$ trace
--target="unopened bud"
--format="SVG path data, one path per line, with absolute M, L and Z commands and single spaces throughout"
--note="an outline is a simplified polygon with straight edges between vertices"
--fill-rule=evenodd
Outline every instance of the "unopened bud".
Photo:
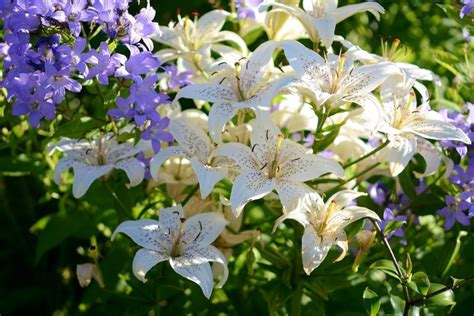
M 84 264 L 80 264 L 76 266 L 76 273 L 79 283 L 81 287 L 88 287 L 91 282 L 92 278 L 96 281 L 101 288 L 102 288 L 106 287 L 103 281 L 102 275 L 100 271 L 96 265 L 91 263 L 86 263 Z

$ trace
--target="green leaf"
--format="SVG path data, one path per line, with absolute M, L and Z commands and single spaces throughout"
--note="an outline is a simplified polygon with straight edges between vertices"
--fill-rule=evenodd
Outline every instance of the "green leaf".
M 393 262 L 389 260 L 385 259 L 383 259 L 375 262 L 368 268 L 371 269 L 379 270 L 399 280 L 400 280 L 397 271 Z
M 337 126 L 337 127 L 333 129 L 328 133 L 323 136 L 322 135 L 321 133 L 317 135 L 316 136 L 317 140 L 314 143 L 313 147 L 313 151 L 316 153 L 323 151 L 325 149 L 334 142 L 335 138 L 339 135 L 340 126 Z
M 311 292 L 315 294 L 321 298 L 326 301 L 329 299 L 327 291 L 323 285 L 318 279 L 315 278 L 309 281 L 304 284 L 307 289 Z
M 84 116 L 82 117 L 78 117 L 66 123 L 59 126 L 54 135 L 56 137 L 60 137 L 81 138 L 87 133 L 94 129 L 101 127 L 105 123 L 97 119 L 90 117 Z
M 412 278 L 412 283 L 413 281 L 415 285 L 416 284 L 417 291 L 421 294 L 425 296 L 428 292 L 430 288 L 430 281 L 426 273 L 420 271 L 420 272 L 415 272 Z
M 43 218 L 31 227 L 34 232 L 43 227 L 45 228 L 39 234 L 38 242 L 36 247 L 35 262 L 37 264 L 43 255 L 48 251 L 61 244 L 66 239 L 73 236 L 83 238 L 87 238 L 96 232 L 95 222 L 83 211 L 74 211 L 66 213 L 67 212 L 49 215 L 47 221 Z
M 370 316 L 376 316 L 380 308 L 381 303 L 380 301 L 380 297 L 373 291 L 370 288 L 366 287 L 363 293 L 363 300 L 364 306 L 367 312 Z
M 408 165 L 398 177 L 399 179 L 400 184 L 404 193 L 411 199 L 409 200 L 415 200 L 417 195 L 416 192 L 416 187 L 411 177 L 412 173 L 410 165 Z
M 427 300 L 426 305 L 429 307 L 438 307 L 453 306 L 457 303 L 455 301 L 454 292 L 451 290 L 447 290 L 445 291 L 432 297 Z M 445 287 L 444 285 L 435 283 L 432 283 L 429 290 L 428 294 L 432 293 L 441 289 Z
M 263 28 L 261 27 L 259 27 L 249 32 L 243 36 L 243 38 L 246 44 L 249 45 L 255 42 L 264 32 Z
M 390 221 L 386 226 L 384 232 L 385 235 L 387 235 L 399 228 L 405 224 L 406 224 L 406 221 Z
M 442 255 L 439 257 L 441 258 L 439 268 L 442 277 L 445 277 L 449 271 L 451 267 L 457 259 L 460 253 L 462 243 L 461 239 L 467 235 L 467 231 L 460 231 L 455 239 L 453 238 L 449 239 L 446 243 L 443 249 Z

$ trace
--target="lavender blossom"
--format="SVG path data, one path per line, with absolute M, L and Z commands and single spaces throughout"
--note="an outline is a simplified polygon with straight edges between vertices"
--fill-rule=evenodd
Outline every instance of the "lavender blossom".
M 141 139 L 151 141 L 152 147 L 155 153 L 159 152 L 161 148 L 161 141 L 169 143 L 173 141 L 173 136 L 169 132 L 164 130 L 169 126 L 170 120 L 166 117 L 159 120 L 156 124 L 152 125 L 145 130 L 141 135 Z
M 176 65 L 175 64 L 171 64 L 164 67 L 164 68 L 168 75 L 168 88 L 172 90 L 180 88 L 187 85 L 191 83 L 190 79 L 193 77 L 193 73 L 190 71 L 186 71 L 178 73 L 178 70 Z
M 381 229 L 385 232 L 385 230 L 388 224 L 392 222 L 406 222 L 407 220 L 407 216 L 405 215 L 396 215 L 390 208 L 386 208 L 383 215 L 383 219 L 380 224 Z M 398 227 L 397 229 L 387 234 L 387 239 L 389 239 L 394 235 L 400 238 L 404 238 L 405 235 L 402 227 Z M 402 243 L 406 243 L 406 241 L 402 240 Z
M 386 187 L 382 181 L 378 181 L 373 184 L 370 184 L 367 189 L 369 195 L 375 204 L 382 206 L 386 203 L 388 199 L 389 193 Z
M 456 221 L 461 224 L 465 226 L 470 226 L 470 221 L 464 212 L 470 209 L 470 205 L 467 203 L 461 203 L 457 201 L 454 197 L 447 195 L 445 196 L 446 206 L 435 213 L 440 216 L 445 217 L 445 223 L 444 227 L 446 231 L 451 230 L 454 225 Z
M 239 20 L 241 20 L 247 18 L 252 19 L 256 19 L 256 14 L 258 10 L 259 5 L 264 1 L 262 0 L 236 0 L 235 3 L 235 7 L 237 10 L 237 16 Z
M 474 0 L 461 0 L 462 4 L 464 4 L 460 11 L 460 17 L 463 18 L 465 17 L 463 16 L 471 16 L 472 9 L 473 11 L 474 9 Z

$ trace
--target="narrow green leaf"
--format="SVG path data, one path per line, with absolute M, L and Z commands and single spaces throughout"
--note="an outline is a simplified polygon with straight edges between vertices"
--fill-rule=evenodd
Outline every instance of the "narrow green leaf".
M 367 312 L 370 316 L 376 316 L 380 308 L 381 302 L 380 303 L 380 298 L 374 291 L 367 287 L 364 291 L 363 294 L 363 300 L 364 306 Z

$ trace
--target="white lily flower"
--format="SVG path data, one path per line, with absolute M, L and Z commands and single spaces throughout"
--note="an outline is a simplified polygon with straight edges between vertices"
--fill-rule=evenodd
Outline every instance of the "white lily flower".
M 401 40 L 395 39 L 390 48 L 386 42 L 382 44 L 382 56 L 370 53 L 339 36 L 336 36 L 336 40 L 340 42 L 344 47 L 348 48 L 346 55 L 365 64 L 374 64 L 386 62 L 390 63 L 398 69 L 399 74 L 393 74 L 399 78 L 392 78 L 396 81 L 402 81 L 406 78 L 413 81 L 413 86 L 421 95 L 424 102 L 427 102 L 429 98 L 429 92 L 425 85 L 418 81 L 433 81 L 437 86 L 441 85 L 441 82 L 438 76 L 429 70 L 421 68 L 413 64 L 398 61 L 400 53 L 399 45 Z
M 141 151 L 131 143 L 125 143 L 119 144 L 113 134 L 98 135 L 94 140 L 90 141 L 65 138 L 59 141 L 54 147 L 68 156 L 60 159 L 55 168 L 54 181 L 58 184 L 62 184 L 61 174 L 72 167 L 74 172 L 73 192 L 74 198 L 80 198 L 85 194 L 92 183 L 97 179 L 108 174 L 114 169 L 120 169 L 125 171 L 130 182 L 127 186 L 130 187 L 135 186 L 141 183 L 144 177 L 144 168 L 140 161 L 134 156 Z
M 335 244 L 343 251 L 336 261 L 342 260 L 345 256 L 348 249 L 348 243 L 346 234 L 344 228 L 350 224 L 362 218 L 371 218 L 380 221 L 379 216 L 374 212 L 364 207 L 350 205 L 352 201 L 361 196 L 367 194 L 350 190 L 345 190 L 336 193 L 332 196 L 324 203 L 321 197 L 316 192 L 312 192 L 306 195 L 302 206 L 283 217 L 276 224 L 282 223 L 284 219 L 292 219 L 297 221 L 305 227 L 302 239 L 302 258 L 304 270 L 308 275 L 322 263 L 326 257 L 330 249 Z
M 238 61 L 232 66 L 225 64 L 217 65 L 218 69 L 212 83 L 188 85 L 180 90 L 176 96 L 175 101 L 181 98 L 188 98 L 212 102 L 213 104 L 209 113 L 209 135 L 217 143 L 222 143 L 222 132 L 227 122 L 235 116 L 239 109 L 244 109 L 249 108 L 255 110 L 257 114 L 269 112 L 273 98 L 276 96 L 277 92 L 294 79 L 287 76 L 278 80 L 273 80 L 273 64 L 272 55 L 278 44 L 277 42 L 272 41 L 268 41 L 258 47 L 253 53 L 250 58 Z
M 398 73 L 396 68 L 387 63 L 381 63 L 373 65 L 356 66 L 353 60 L 343 55 L 339 56 L 330 53 L 325 59 L 315 52 L 307 48 L 303 45 L 295 41 L 284 41 L 281 45 L 290 64 L 300 78 L 294 82 L 294 86 L 300 89 L 314 99 L 318 106 L 324 105 L 330 108 L 336 108 L 348 103 L 354 103 L 360 106 L 376 115 L 381 112 L 380 105 L 378 101 L 372 92 L 385 81 L 388 76 L 394 72 Z M 372 119 L 377 122 L 377 116 Z
M 144 219 L 124 222 L 117 227 L 112 236 L 112 241 L 118 233 L 123 233 L 130 237 L 133 241 L 143 248 L 138 250 L 133 260 L 132 268 L 135 276 L 143 282 L 148 281 L 145 277 L 148 271 L 157 264 L 167 260 L 175 272 L 199 285 L 207 298 L 211 297 L 213 286 L 213 279 L 210 262 L 216 262 L 224 267 L 224 275 L 216 287 L 220 288 L 226 281 L 228 276 L 227 261 L 220 251 L 210 244 L 219 236 L 226 225 L 226 221 L 221 214 L 212 212 L 195 215 L 184 221 L 182 205 L 162 209 L 159 214 L 159 220 Z
M 251 148 L 239 143 L 226 143 L 216 148 L 213 155 L 218 156 L 224 156 L 234 161 L 240 167 L 240 175 L 234 180 L 230 198 L 231 208 L 237 218 L 246 204 L 250 201 L 262 198 L 270 193 L 275 189 L 284 208 L 284 212 L 291 210 L 299 203 L 300 197 L 310 190 L 304 182 L 314 179 L 328 172 L 332 173 L 340 177 L 344 177 L 344 169 L 335 161 L 309 153 L 307 148 L 301 145 L 284 138 L 277 127 L 272 124 L 267 128 L 264 123 L 255 121 L 251 135 Z
M 157 53 L 161 61 L 166 62 L 178 58 L 183 58 L 202 69 L 202 63 L 209 64 L 210 54 L 211 50 L 221 54 L 222 45 L 215 44 L 224 41 L 229 41 L 236 44 L 243 55 L 247 55 L 247 48 L 245 42 L 235 33 L 228 31 L 221 31 L 226 19 L 231 14 L 223 10 L 214 10 L 205 14 L 200 18 L 193 21 L 187 16 L 183 18 L 179 15 L 176 23 L 170 22 L 169 27 L 164 26 L 160 26 L 161 33 L 153 39 L 172 48 L 162 50 Z M 225 50 L 229 50 L 228 46 Z
M 380 157 L 382 161 L 388 161 L 392 176 L 397 176 L 402 172 L 412 158 L 417 152 L 421 154 L 427 163 L 425 174 L 431 173 L 439 167 L 439 158 L 435 158 L 436 154 L 434 147 L 426 142 L 421 143 L 419 148 L 420 139 L 447 140 L 459 141 L 467 144 L 471 143 L 469 137 L 460 129 L 445 121 L 438 112 L 431 110 L 430 106 L 426 103 L 417 106 L 415 94 L 411 87 L 412 80 L 408 80 L 405 85 L 389 86 L 384 87 L 381 92 L 384 113 L 383 120 L 380 131 L 385 134 L 390 142 L 382 151 Z
M 322 42 L 328 49 L 331 45 L 335 35 L 335 30 L 336 24 L 346 19 L 355 14 L 367 11 L 373 14 L 377 20 L 380 18 L 380 13 L 384 13 L 384 8 L 379 4 L 375 2 L 366 2 L 358 4 L 344 6 L 338 8 L 338 0 L 302 0 L 303 9 L 297 6 L 286 5 L 278 2 L 270 2 L 261 4 L 259 10 L 261 11 L 265 10 L 269 7 L 273 7 L 277 10 L 286 12 L 299 20 L 309 34 L 312 42 Z
M 302 97 L 299 93 L 290 93 L 282 96 L 278 103 L 271 111 L 271 119 L 281 128 L 285 127 L 289 133 L 299 132 L 305 130 L 315 132 L 318 123 L 318 119 L 311 105 L 307 103 L 305 103 Z
M 169 130 L 177 142 L 179 146 L 173 146 L 163 149 L 154 156 L 150 163 L 150 170 L 152 177 L 157 181 L 161 166 L 168 158 L 178 156 L 183 157 L 189 160 L 199 182 L 201 195 L 203 199 L 210 194 L 215 184 L 225 177 L 227 173 L 226 169 L 210 161 L 213 146 L 209 138 L 203 130 L 189 121 L 186 117 L 179 117 L 170 121 Z

